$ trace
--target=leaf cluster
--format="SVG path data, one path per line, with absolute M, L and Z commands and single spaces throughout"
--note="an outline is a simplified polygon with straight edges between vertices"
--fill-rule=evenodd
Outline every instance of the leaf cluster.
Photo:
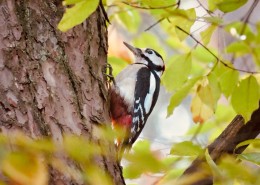
M 112 129 L 100 129 L 99 131 L 106 139 L 102 145 L 94 141 L 90 142 L 88 138 L 70 135 L 65 135 L 63 141 L 57 142 L 50 138 L 32 139 L 20 133 L 13 133 L 11 138 L 2 134 L 0 136 L 0 171 L 3 175 L 0 179 L 0 184 L 13 184 L 26 185 L 30 184 L 45 185 L 49 184 L 49 179 L 53 170 L 68 178 L 72 181 L 78 184 L 90 184 L 94 185 L 98 184 L 111 185 L 113 184 L 111 178 L 97 162 L 101 156 L 114 157 L 117 155 L 111 153 L 111 148 L 106 144 L 110 138 L 110 144 L 113 145 L 115 133 L 110 130 Z

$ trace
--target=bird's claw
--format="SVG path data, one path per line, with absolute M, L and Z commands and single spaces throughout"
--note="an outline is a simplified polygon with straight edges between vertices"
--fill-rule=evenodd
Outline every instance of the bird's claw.
M 108 63 L 104 66 L 103 70 L 103 74 L 107 77 L 107 81 L 109 82 L 113 82 L 113 84 L 115 84 L 115 80 L 113 74 L 112 75 L 113 70 L 112 66 Z

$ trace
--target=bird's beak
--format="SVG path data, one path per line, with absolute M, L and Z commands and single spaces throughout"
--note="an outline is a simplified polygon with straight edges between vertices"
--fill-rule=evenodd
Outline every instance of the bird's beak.
M 137 48 L 136 48 L 125 42 L 123 42 L 126 47 L 136 56 L 140 56 L 141 53 L 141 49 Z

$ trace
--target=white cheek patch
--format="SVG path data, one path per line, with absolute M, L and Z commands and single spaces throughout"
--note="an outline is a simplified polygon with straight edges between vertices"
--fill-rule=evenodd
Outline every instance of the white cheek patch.
M 148 61 L 144 60 L 146 59 L 141 58 L 140 60 L 141 62 L 139 63 L 142 63 L 146 65 L 148 65 Z
M 144 55 L 152 61 L 152 63 L 159 66 L 163 66 L 164 64 L 163 60 L 154 53 L 153 54 L 149 54 L 145 53 Z
M 150 111 L 151 105 L 152 105 L 153 97 L 156 87 L 156 80 L 153 73 L 151 73 L 150 78 L 150 85 L 149 92 L 146 96 L 144 102 L 144 106 L 146 114 Z

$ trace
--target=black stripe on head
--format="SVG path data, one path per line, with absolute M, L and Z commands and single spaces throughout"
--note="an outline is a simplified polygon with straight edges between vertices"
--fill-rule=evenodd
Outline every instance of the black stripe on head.
M 144 51 L 147 53 L 148 53 L 152 51 L 156 54 L 156 56 L 160 57 L 163 61 L 163 59 L 162 56 L 156 51 L 152 49 L 148 48 Z M 150 54 L 151 54 L 152 53 L 150 53 Z
M 160 71 L 164 71 L 165 70 L 164 66 L 157 65 L 152 62 L 148 57 L 143 54 L 141 54 L 141 57 L 145 59 L 148 63 L 148 68 L 151 70 Z

